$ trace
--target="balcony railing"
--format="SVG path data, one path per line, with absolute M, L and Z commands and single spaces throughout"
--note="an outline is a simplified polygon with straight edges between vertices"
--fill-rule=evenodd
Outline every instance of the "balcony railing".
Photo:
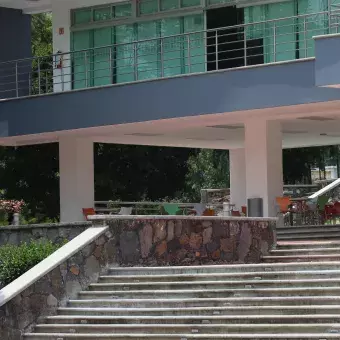
M 124 83 L 175 76 L 179 75 L 220 70 L 224 69 L 305 58 L 314 56 L 314 45 L 313 36 L 339 32 L 340 16 L 340 9 L 329 12 L 323 12 L 221 28 L 187 33 L 88 49 L 73 52 L 61 53 L 49 56 L 24 59 L 0 63 L 0 98 L 11 98 L 59 92 L 120 83 Z

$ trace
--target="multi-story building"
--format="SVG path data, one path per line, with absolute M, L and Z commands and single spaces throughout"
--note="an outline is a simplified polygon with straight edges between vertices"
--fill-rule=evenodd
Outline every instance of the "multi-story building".
M 247 198 L 260 197 L 264 199 L 264 216 L 274 216 L 275 197 L 282 195 L 282 148 L 334 144 L 340 144 L 340 55 L 339 32 L 340 1 L 336 0 L 137 0 L 119 2 L 112 0 L 0 0 L 0 20 L 2 47 L 0 51 L 0 139 L 2 145 L 26 145 L 59 141 L 60 159 L 61 220 L 67 221 L 82 219 L 81 208 L 93 206 L 94 195 L 93 142 L 226 149 L 230 149 L 232 202 L 239 206 L 246 204 Z M 53 56 L 31 58 L 30 35 L 30 14 L 51 10 L 53 22 Z

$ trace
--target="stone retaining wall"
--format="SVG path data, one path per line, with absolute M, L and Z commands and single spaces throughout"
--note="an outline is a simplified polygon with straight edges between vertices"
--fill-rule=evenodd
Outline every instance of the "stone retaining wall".
M 217 218 L 205 219 L 172 219 L 163 219 L 112 221 L 111 226 L 112 232 L 118 233 L 117 238 L 117 247 L 119 263 L 123 265 L 186 265 L 191 265 L 221 263 L 258 263 L 262 255 L 268 254 L 274 242 L 274 232 L 276 225 L 276 220 L 244 219 L 221 219 Z
M 58 307 L 65 306 L 68 299 L 77 297 L 78 292 L 87 288 L 89 284 L 97 281 L 100 273 L 105 272 L 108 265 L 112 265 L 115 260 L 115 237 L 108 231 L 96 240 L 82 249 L 73 256 L 57 267 L 0 308 L 0 339 L 7 340 L 18 340 L 22 339 L 22 333 L 30 330 L 37 322 L 40 316 L 55 315 Z M 1 290 L 0 292 L 0 301 L 1 299 Z
M 0 227 L 0 246 L 7 244 L 19 245 L 20 243 L 27 242 L 31 240 L 37 240 L 46 239 L 50 240 L 54 243 L 60 243 L 66 240 L 71 240 L 77 236 L 85 230 L 92 225 L 91 222 L 76 222 L 74 223 L 44 224 L 31 225 L 15 226 L 10 226 Z

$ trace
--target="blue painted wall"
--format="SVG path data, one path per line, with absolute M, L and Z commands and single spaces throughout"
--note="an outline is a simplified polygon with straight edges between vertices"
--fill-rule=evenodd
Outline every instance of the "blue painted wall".
M 63 93 L 40 97 L 0 102 L 0 135 L 12 136 L 54 131 L 151 120 L 214 113 L 281 106 L 333 100 L 340 100 L 340 90 L 328 88 L 321 88 L 315 87 L 315 67 L 313 59 L 304 61 L 243 69 L 237 69 L 221 72 L 204 74 L 132 84 L 85 90 L 77 92 Z
M 31 16 L 23 14 L 21 10 L 0 7 L 0 39 L 1 43 L 0 54 L 0 98 L 8 98 L 16 96 L 15 85 L 15 64 L 11 63 L 1 64 L 1 62 L 32 57 L 31 48 Z M 21 62 L 19 65 L 19 91 L 20 95 L 24 95 L 28 93 L 28 73 L 30 69 L 30 63 Z
M 315 68 L 315 82 L 316 86 L 320 86 L 335 85 L 340 84 L 340 34 L 338 35 L 333 35 L 327 36 L 320 38 L 315 39 L 315 51 L 316 55 Z

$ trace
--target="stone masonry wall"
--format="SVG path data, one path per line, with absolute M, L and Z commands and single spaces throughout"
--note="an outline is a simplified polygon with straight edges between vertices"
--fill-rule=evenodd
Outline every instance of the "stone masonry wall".
M 30 331 L 40 316 L 55 315 L 58 307 L 65 306 L 68 299 L 76 297 L 78 292 L 87 288 L 90 283 L 96 282 L 101 272 L 105 272 L 107 267 L 115 262 L 115 246 L 116 242 L 115 237 L 109 230 L 96 240 L 87 246 L 22 292 L 13 299 L 0 308 L 0 339 L 7 340 L 18 340 L 22 339 L 21 334 L 25 331 Z
M 203 264 L 259 262 L 261 255 L 266 254 L 273 245 L 276 220 L 224 219 L 214 217 L 208 218 L 159 218 L 155 217 L 148 219 L 137 217 L 128 219 L 111 221 L 109 226 L 104 233 L 93 242 L 79 251 L 73 256 L 57 267 L 0 308 L 0 339 L 13 340 L 21 340 L 23 332 L 30 331 L 37 322 L 39 317 L 56 314 L 57 308 L 65 306 L 68 299 L 76 297 L 79 291 L 86 290 L 89 284 L 97 281 L 99 276 L 107 271 L 108 266 L 127 265 L 192 265 Z
M 71 240 L 77 236 L 89 227 L 91 226 L 91 222 L 76 222 L 74 223 L 46 224 L 29 225 L 17 226 L 10 226 L 0 227 L 0 246 L 7 244 L 19 245 L 20 243 L 27 242 L 31 240 L 37 240 L 46 239 L 50 240 L 54 243 L 60 243 L 66 240 Z
M 121 265 L 182 265 L 214 264 L 221 263 L 256 263 L 260 261 L 261 256 L 267 254 L 274 242 L 274 232 L 276 224 L 276 220 L 236 219 L 221 219 L 217 218 L 205 219 L 176 219 L 129 220 L 112 222 L 111 230 L 119 233 L 117 248 L 117 257 Z

